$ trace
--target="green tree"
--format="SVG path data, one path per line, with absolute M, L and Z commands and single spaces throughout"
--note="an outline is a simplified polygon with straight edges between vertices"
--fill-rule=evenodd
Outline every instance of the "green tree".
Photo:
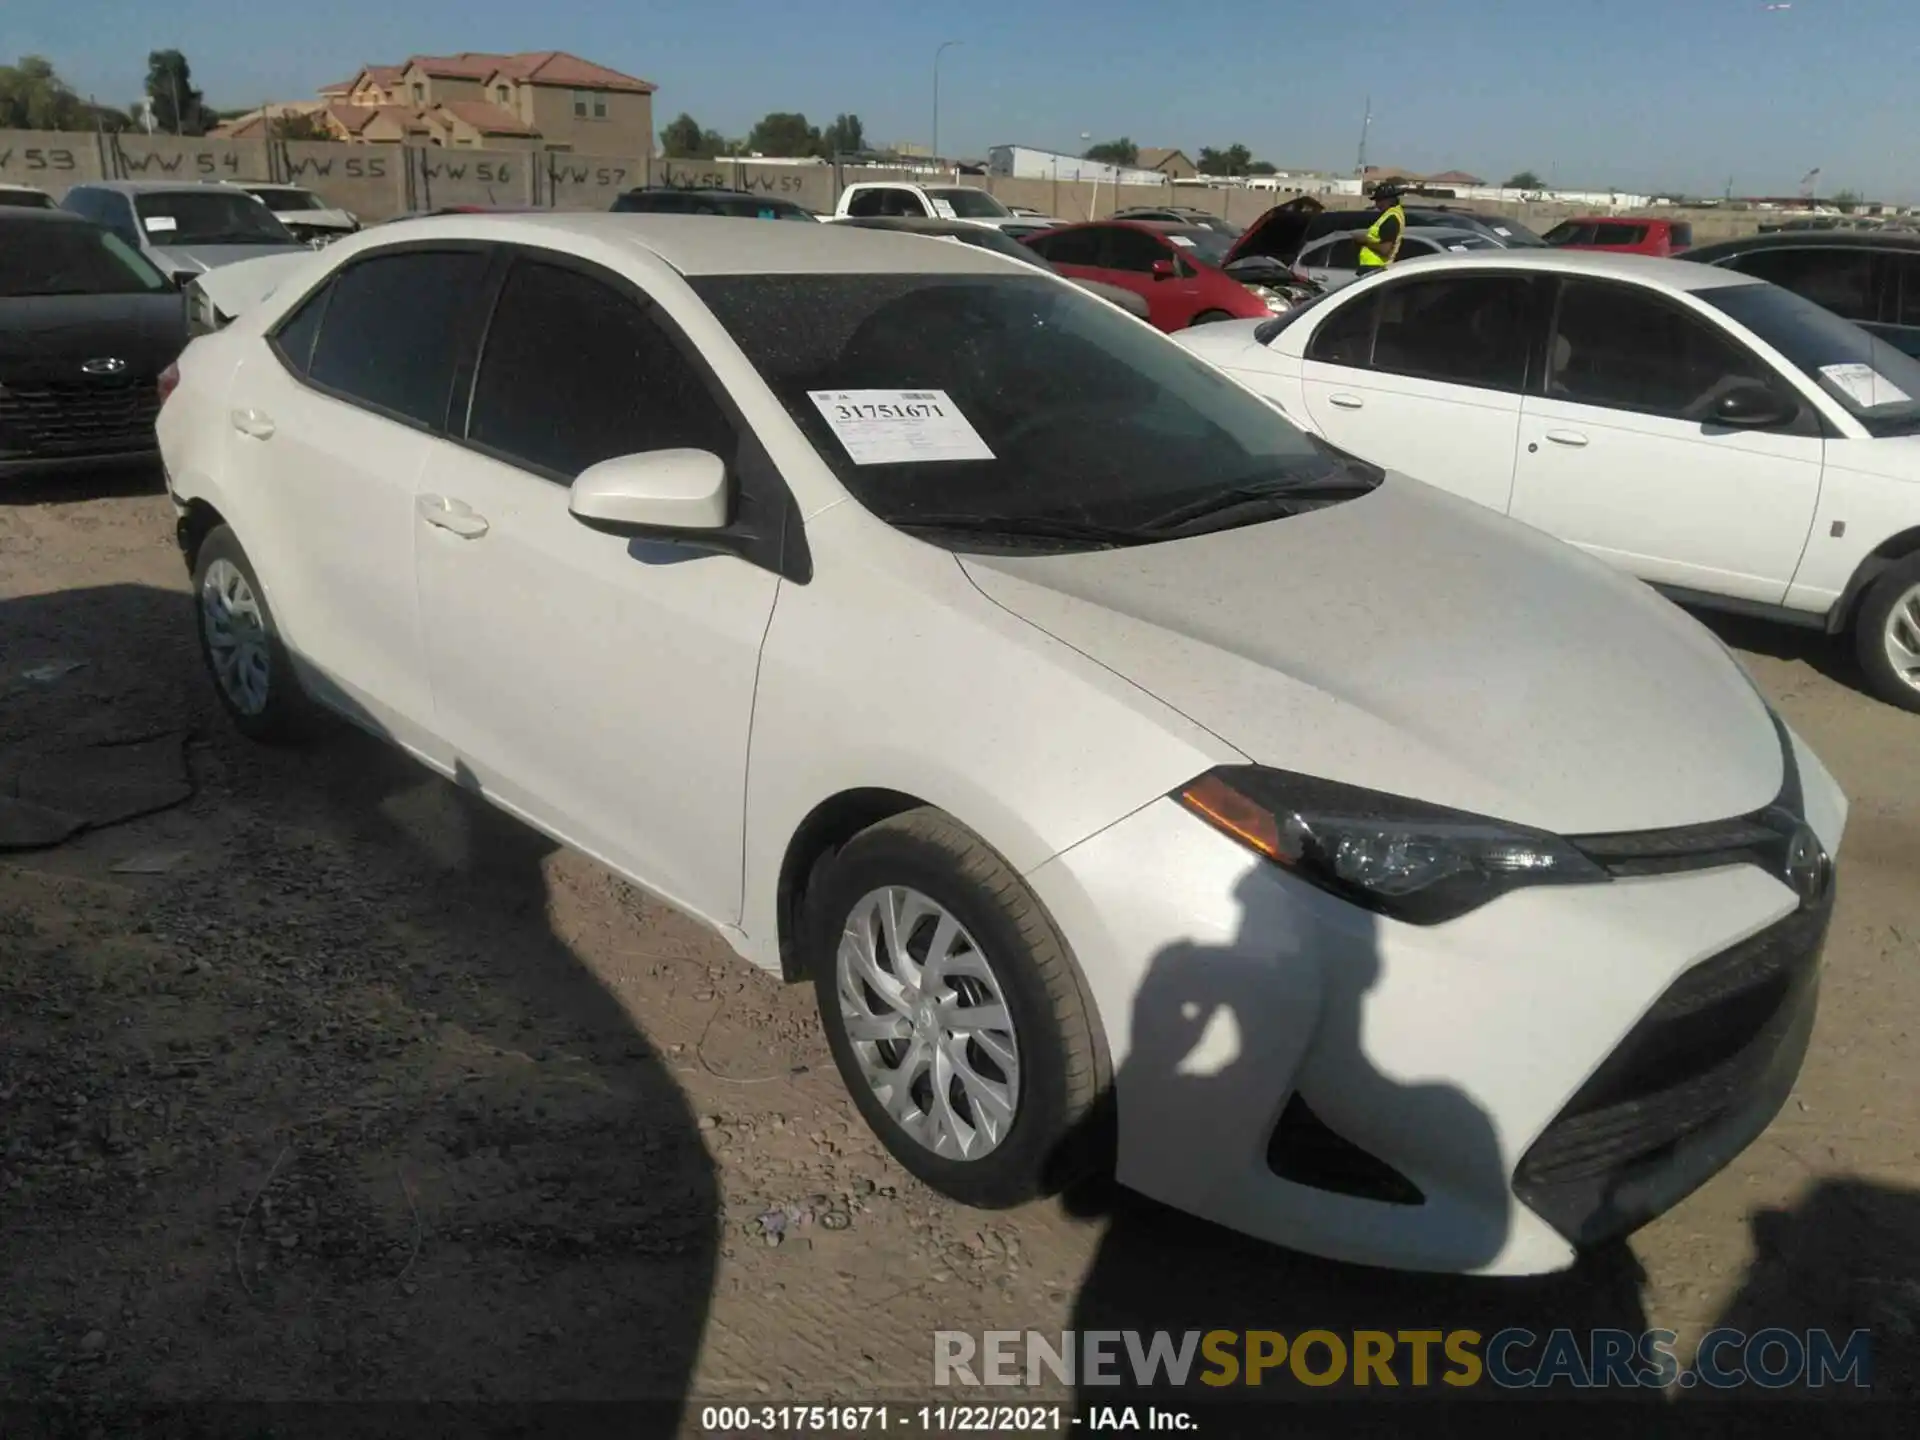
M 1138 164 L 1138 147 L 1129 137 L 1123 137 L 1101 142 L 1085 150 L 1083 158 L 1092 161 L 1124 167 L 1130 167 Z
M 213 112 L 205 105 L 201 92 L 192 86 L 189 63 L 178 49 L 149 52 L 145 93 L 152 102 L 157 131 L 201 136 L 214 120 Z
M 1195 160 L 1196 168 L 1201 174 L 1224 176 L 1242 175 L 1248 173 L 1252 162 L 1251 151 L 1243 144 L 1236 143 L 1221 149 L 1203 146 Z
M 823 138 L 818 128 L 809 125 L 804 114 L 792 112 L 771 112 L 754 125 L 747 139 L 747 148 L 750 152 L 772 157 L 790 158 L 820 156 L 823 149 Z
M 705 134 L 695 119 L 688 113 L 683 112 L 662 129 L 660 137 L 664 156 L 670 159 L 703 158 L 702 143 Z
M 1544 188 L 1543 182 L 1537 174 L 1529 169 L 1525 169 L 1508 178 L 1503 188 L 1533 191 Z
M 0 129 L 69 130 L 92 128 L 93 116 L 86 103 L 59 78 L 51 63 L 43 57 L 28 55 L 12 65 L 0 66 Z
M 822 153 L 829 157 L 835 154 L 859 154 L 867 149 L 862 122 L 857 114 L 839 113 L 823 134 Z
M 1254 160 L 1246 168 L 1246 173 L 1253 175 L 1270 176 L 1278 173 L 1278 167 L 1272 163 L 1262 160 Z
M 283 141 L 334 141 L 337 137 L 319 112 L 305 114 L 285 114 L 273 119 L 270 124 L 272 138 Z
M 1852 214 L 1862 205 L 1862 198 L 1859 193 L 1850 189 L 1842 189 L 1832 195 L 1832 203 L 1843 214 Z

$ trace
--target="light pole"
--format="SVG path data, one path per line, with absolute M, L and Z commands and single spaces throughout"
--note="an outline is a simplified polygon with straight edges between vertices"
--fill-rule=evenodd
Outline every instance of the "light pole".
M 936 49 L 933 64 L 933 101 L 931 157 L 937 166 L 939 159 L 938 129 L 939 125 L 939 68 L 941 56 L 946 49 L 962 44 L 962 41 L 950 39 L 942 42 Z

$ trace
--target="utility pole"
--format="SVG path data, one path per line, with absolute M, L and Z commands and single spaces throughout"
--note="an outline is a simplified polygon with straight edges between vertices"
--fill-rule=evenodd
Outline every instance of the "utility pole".
M 1371 123 L 1371 103 L 1369 95 L 1366 101 L 1366 107 L 1356 166 L 1356 176 L 1363 180 L 1366 172 L 1366 163 L 1368 135 Z
M 177 68 L 169 67 L 169 74 L 173 103 L 174 132 L 177 137 L 181 135 L 181 111 L 178 74 Z
M 938 135 L 939 125 L 939 79 L 940 59 L 946 49 L 964 43 L 951 39 L 942 42 L 936 49 L 933 64 L 932 119 L 932 159 L 937 167 L 940 156 Z

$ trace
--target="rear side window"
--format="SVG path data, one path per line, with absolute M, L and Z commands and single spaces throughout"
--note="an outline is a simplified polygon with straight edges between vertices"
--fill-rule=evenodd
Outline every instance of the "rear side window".
M 1728 267 L 1793 292 L 1849 320 L 1871 322 L 1879 319 L 1874 283 L 1875 257 L 1872 250 L 1809 245 L 1787 248 L 1758 250 L 1731 260 Z
M 1683 420 L 1701 420 L 1724 391 L 1740 381 L 1772 382 L 1773 377 L 1754 354 L 1711 324 L 1651 291 L 1624 285 L 1569 279 L 1563 286 L 1548 355 L 1547 394 L 1575 403 L 1647 413 Z
M 423 251 L 380 256 L 349 266 L 333 279 L 306 374 L 314 384 L 395 416 L 436 428 L 444 423 L 458 355 L 475 319 L 475 299 L 489 261 L 478 251 Z
M 1593 243 L 1600 246 L 1630 246 L 1642 244 L 1647 238 L 1646 226 L 1614 222 L 1606 222 L 1595 226 Z
M 1687 222 L 1670 222 L 1669 231 L 1671 247 L 1676 250 L 1690 248 L 1693 244 L 1693 235 L 1691 224 Z
M 333 289 L 330 284 L 304 302 L 292 315 L 283 320 L 270 338 L 270 343 L 287 367 L 303 377 L 308 375 L 315 341 L 319 333 L 328 298 Z
M 1094 267 L 1100 263 L 1100 231 L 1092 229 L 1074 229 L 1040 235 L 1028 242 L 1030 247 L 1050 262 Z
M 1379 291 L 1375 289 L 1364 297 L 1341 305 L 1326 317 L 1310 339 L 1305 356 L 1307 360 L 1340 366 L 1365 367 L 1371 363 L 1376 319 L 1379 313 Z
M 595 463 L 618 456 L 679 447 L 702 449 L 733 458 L 733 429 L 698 373 L 642 306 L 609 284 L 569 268 L 523 260 L 510 273 L 487 331 L 466 430 L 467 438 L 506 458 L 565 483 Z
M 1374 370 L 1478 388 L 1519 391 L 1524 385 L 1533 311 L 1531 283 L 1521 276 L 1472 275 L 1399 281 L 1383 286 L 1372 363 Z
M 927 209 L 913 192 L 887 187 L 859 191 L 849 203 L 847 213 L 854 216 L 888 216 L 925 217 Z
M 1550 229 L 1543 238 L 1546 244 L 1553 246 L 1589 245 L 1594 243 L 1596 227 L 1590 223 L 1563 221 Z

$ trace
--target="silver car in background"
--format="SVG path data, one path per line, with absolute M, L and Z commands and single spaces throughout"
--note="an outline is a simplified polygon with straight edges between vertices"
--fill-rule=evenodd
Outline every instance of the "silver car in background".
M 1337 289 L 1359 278 L 1359 242 L 1344 232 L 1325 236 L 1302 249 L 1292 268 L 1328 292 Z M 1426 256 L 1504 248 L 1488 235 L 1477 230 L 1408 225 L 1403 236 L 1395 262 Z
M 309 248 L 296 238 L 261 201 L 240 187 L 222 182 L 110 181 L 73 185 L 61 202 L 63 208 L 100 224 L 140 251 L 164 273 L 181 282 L 228 263 Z

